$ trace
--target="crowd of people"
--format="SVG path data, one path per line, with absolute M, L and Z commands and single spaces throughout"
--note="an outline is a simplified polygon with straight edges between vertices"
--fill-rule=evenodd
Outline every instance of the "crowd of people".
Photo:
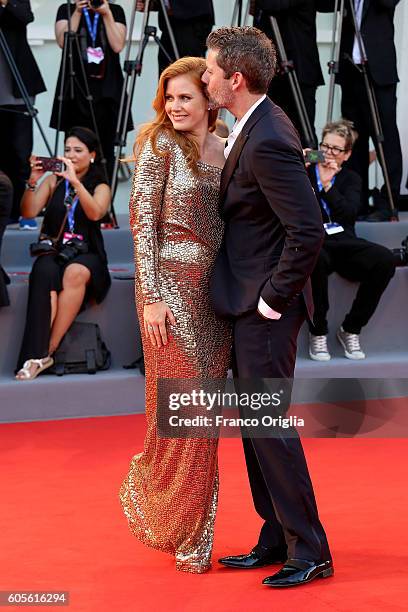
M 56 42 L 63 50 L 49 126 L 65 133 L 64 171 L 43 179 L 44 170 L 33 154 L 33 121 L 4 54 L 0 50 L 0 132 L 10 145 L 0 151 L 0 251 L 5 228 L 18 221 L 21 228 L 37 228 L 36 217 L 45 209 L 40 235 L 52 238 L 52 256 L 38 255 L 31 272 L 26 327 L 17 367 L 17 379 L 32 379 L 52 364 L 52 355 L 75 317 L 92 295 L 98 302 L 104 298 L 110 282 L 99 222 L 110 208 L 109 184 L 113 169 L 115 140 L 123 78 L 119 58 L 125 44 L 127 32 L 125 14 L 120 4 L 103 0 L 94 4 L 88 0 L 77 0 L 58 6 L 55 24 Z M 360 331 L 373 314 L 383 293 L 394 273 L 394 260 L 389 249 L 357 238 L 354 227 L 356 220 L 369 212 L 368 166 L 369 158 L 368 141 L 372 129 L 361 69 L 361 51 L 358 47 L 350 11 L 345 12 L 337 81 L 341 88 L 342 119 L 324 127 L 320 145 L 315 130 L 316 90 L 324 83 L 316 41 L 316 12 L 333 12 L 335 1 L 307 0 L 254 0 L 249 8 L 255 25 L 275 43 L 270 17 L 276 18 L 287 54 L 297 75 L 306 110 L 314 133 L 314 145 L 324 153 L 326 159 L 308 167 L 309 177 L 319 202 L 326 236 L 311 278 L 315 311 L 314 321 L 309 323 L 309 356 L 316 361 L 329 361 L 328 332 L 328 276 L 333 272 L 360 284 L 356 297 L 336 335 L 348 359 L 362 359 L 366 356 L 360 344 Z M 398 204 L 402 170 L 402 158 L 396 118 L 396 96 L 397 76 L 393 18 L 398 0 L 379 2 L 354 0 L 356 15 L 361 32 L 384 134 L 384 149 L 394 200 Z M 169 20 L 179 54 L 183 56 L 206 56 L 206 39 L 214 25 L 214 8 L 211 0 L 173 0 L 165 3 L 167 21 L 160 2 L 152 2 L 150 9 L 158 11 L 162 46 L 158 51 L 159 75 L 175 58 L 171 37 L 166 25 Z M 0 0 L 0 27 L 28 93 L 30 104 L 46 88 L 27 40 L 27 26 L 34 18 L 29 0 Z M 267 92 L 270 99 L 283 109 L 295 126 L 305 147 L 304 137 L 287 76 L 278 56 L 276 72 Z M 68 240 L 79 236 L 86 247 L 87 253 L 78 252 L 74 260 L 61 265 L 57 254 Z M 385 187 L 377 198 L 373 220 L 384 220 L 390 217 Z M 0 267 L 0 305 L 8 305 L 7 273 Z M 68 56 L 72 52 L 74 78 L 70 73 Z M 141 0 L 137 4 L 137 11 L 145 11 L 145 3 Z M 218 135 L 222 127 L 219 118 L 214 126 Z M 66 36 L 69 25 L 77 37 Z M 134 129 L 131 116 L 125 129 Z M 229 138 L 238 137 L 235 125 Z

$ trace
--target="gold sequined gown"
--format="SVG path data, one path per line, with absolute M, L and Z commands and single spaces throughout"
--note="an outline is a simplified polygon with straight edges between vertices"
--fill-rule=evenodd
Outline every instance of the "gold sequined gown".
M 131 530 L 136 537 L 147 545 L 175 555 L 177 569 L 197 573 L 205 572 L 210 567 L 218 489 L 217 439 L 165 439 L 158 436 L 156 425 L 156 388 L 158 378 L 221 378 L 226 376 L 229 361 L 231 341 L 229 324 L 216 318 L 209 304 L 208 285 L 211 269 L 221 241 L 223 226 L 217 211 L 221 169 L 199 162 L 199 177 L 189 168 L 180 147 L 164 134 L 158 137 L 158 148 L 166 153 L 165 157 L 156 157 L 149 141 L 144 145 L 137 163 L 130 202 L 130 224 L 134 241 L 136 272 L 136 301 L 142 336 L 146 371 L 146 406 L 147 430 L 143 452 L 133 457 L 129 472 L 120 489 L 120 499 Z M 176 326 L 168 325 L 170 339 L 166 347 L 155 349 L 144 335 L 143 306 L 163 299 L 176 317 Z

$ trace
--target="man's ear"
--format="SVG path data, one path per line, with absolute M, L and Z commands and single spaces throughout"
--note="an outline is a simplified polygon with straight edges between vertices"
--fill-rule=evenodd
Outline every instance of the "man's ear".
M 236 72 L 231 76 L 231 81 L 232 87 L 234 91 L 239 88 L 246 84 L 244 76 L 240 72 Z

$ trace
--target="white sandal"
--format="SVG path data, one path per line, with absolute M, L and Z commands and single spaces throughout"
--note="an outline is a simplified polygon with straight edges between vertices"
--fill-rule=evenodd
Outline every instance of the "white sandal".
M 30 359 L 24 362 L 23 366 L 18 372 L 15 377 L 16 380 L 34 380 L 41 372 L 50 367 L 54 364 L 54 358 L 50 357 L 39 359 Z M 30 373 L 31 368 L 34 364 L 38 366 L 34 373 Z

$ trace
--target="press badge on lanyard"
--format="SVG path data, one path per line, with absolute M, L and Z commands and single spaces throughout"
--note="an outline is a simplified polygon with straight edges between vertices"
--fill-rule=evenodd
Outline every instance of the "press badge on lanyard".
M 92 46 L 87 47 L 87 60 L 89 64 L 93 63 L 99 65 L 104 59 L 104 53 L 102 47 L 95 47 L 96 38 L 99 19 L 100 16 L 99 13 L 95 13 L 92 24 L 88 9 L 83 9 L 84 14 L 88 31 L 92 41 Z
M 79 200 L 77 195 L 71 204 L 66 204 L 69 200 L 69 181 L 65 179 L 65 195 L 64 202 L 66 206 L 67 210 L 67 217 L 69 232 L 64 232 L 63 237 L 62 243 L 65 244 L 74 238 L 81 240 L 83 240 L 83 236 L 79 234 L 74 233 L 74 217 L 76 208 Z
M 329 220 L 330 221 L 323 224 L 326 234 L 331 235 L 343 232 L 344 228 L 340 224 L 331 221 L 330 208 L 320 195 L 320 200 L 323 208 Z M 315 165 L 315 169 L 316 179 L 319 191 L 319 194 L 323 189 L 323 185 L 320 178 L 319 171 L 317 165 Z M 333 178 L 331 182 L 333 186 L 335 179 Z

